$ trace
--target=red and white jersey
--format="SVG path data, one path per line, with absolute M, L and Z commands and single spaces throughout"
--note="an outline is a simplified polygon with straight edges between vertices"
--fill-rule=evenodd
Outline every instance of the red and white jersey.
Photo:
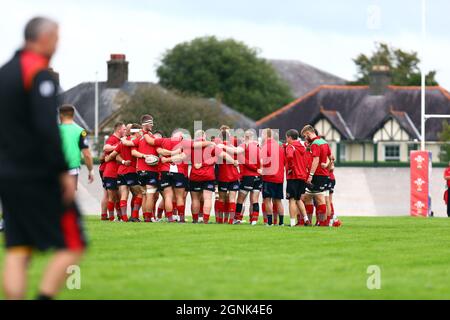
M 288 180 L 306 180 L 308 176 L 307 162 L 307 158 L 305 156 L 306 152 L 306 148 L 298 141 L 294 141 L 292 144 L 288 144 L 285 148 L 286 162 L 286 175 Z
M 247 144 L 243 144 L 239 146 L 244 150 L 244 153 L 240 154 L 238 158 L 240 165 L 240 173 L 242 177 L 246 176 L 250 176 L 255 177 L 260 176 L 257 170 L 261 168 L 260 153 L 260 148 L 258 142 L 254 141 Z
M 147 142 L 145 139 L 145 135 L 149 135 L 153 139 L 153 135 L 149 132 L 144 132 L 144 136 L 143 136 L 139 139 L 137 139 L 133 141 L 134 145 L 135 146 L 137 151 L 145 155 L 151 155 L 158 156 L 157 149 L 149 144 Z M 158 172 L 158 166 L 152 166 L 148 165 L 145 161 L 145 159 L 140 158 L 138 159 L 137 160 L 137 171 L 139 172 L 141 171 Z
M 285 171 L 285 155 L 284 148 L 278 144 L 278 142 L 273 139 L 268 139 L 262 147 L 260 157 L 263 171 L 262 178 L 264 182 L 276 183 L 279 184 L 284 183 Z
M 163 138 L 155 140 L 155 149 L 162 148 L 166 150 L 173 151 L 179 148 L 183 150 L 189 150 L 191 147 L 191 142 L 183 140 L 180 138 L 174 139 L 176 138 Z M 173 166 L 177 165 L 176 172 L 188 176 L 188 164 L 184 161 L 176 164 L 166 163 L 160 163 L 159 168 L 160 172 L 173 172 Z
M 112 161 L 103 163 L 99 171 L 103 171 L 103 176 L 107 178 L 113 178 L 113 179 L 117 178 L 119 165 L 115 160 Z M 120 138 L 113 134 L 107 140 L 105 144 L 106 145 L 108 145 L 117 147 L 120 143 Z M 112 153 L 112 151 L 110 152 L 105 152 L 104 155 L 106 156 Z

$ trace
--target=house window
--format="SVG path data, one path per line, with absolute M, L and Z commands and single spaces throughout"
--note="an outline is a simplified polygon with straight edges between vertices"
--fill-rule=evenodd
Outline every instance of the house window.
M 400 146 L 398 145 L 386 145 L 385 148 L 385 160 L 388 161 L 400 161 Z
M 340 153 L 339 158 L 340 162 L 345 162 L 347 159 L 347 146 L 344 144 L 340 144 Z

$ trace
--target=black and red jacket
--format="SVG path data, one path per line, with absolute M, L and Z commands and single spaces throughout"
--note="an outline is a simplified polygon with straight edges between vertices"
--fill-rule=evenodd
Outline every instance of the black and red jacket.
M 52 178 L 68 169 L 64 159 L 57 122 L 58 92 L 58 85 L 48 69 L 48 59 L 30 51 L 18 51 L 10 61 L 0 68 L 0 184 L 5 179 L 21 179 Z

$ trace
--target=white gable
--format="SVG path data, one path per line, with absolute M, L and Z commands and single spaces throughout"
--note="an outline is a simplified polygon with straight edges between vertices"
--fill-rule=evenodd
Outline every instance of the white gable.
M 374 140 L 379 141 L 407 141 L 411 140 L 410 136 L 409 135 L 406 131 L 402 129 L 399 123 L 394 119 L 390 119 L 390 120 L 386 122 L 384 126 L 374 134 Z
M 317 122 L 314 126 L 318 131 L 320 135 L 324 136 L 326 141 L 341 141 L 341 136 L 339 133 L 332 125 L 329 121 L 325 119 L 321 119 L 321 120 Z

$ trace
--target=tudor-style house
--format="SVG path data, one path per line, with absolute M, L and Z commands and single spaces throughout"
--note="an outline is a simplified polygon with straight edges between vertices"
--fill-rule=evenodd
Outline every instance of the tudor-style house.
M 408 162 L 410 151 L 419 149 L 421 118 L 421 87 L 403 87 L 390 85 L 390 73 L 388 68 L 380 66 L 373 69 L 370 86 L 326 85 L 320 86 L 279 110 L 258 121 L 256 126 L 260 129 L 265 128 L 279 129 L 282 137 L 291 128 L 300 129 L 306 124 L 312 124 L 330 143 L 338 161 L 343 162 Z M 438 86 L 426 88 L 426 102 L 428 114 L 450 114 L 450 94 L 443 88 Z M 442 130 L 442 120 L 436 119 L 429 119 L 426 124 L 426 131 L 427 149 L 433 153 L 433 162 L 439 162 L 440 147 L 439 134 Z

